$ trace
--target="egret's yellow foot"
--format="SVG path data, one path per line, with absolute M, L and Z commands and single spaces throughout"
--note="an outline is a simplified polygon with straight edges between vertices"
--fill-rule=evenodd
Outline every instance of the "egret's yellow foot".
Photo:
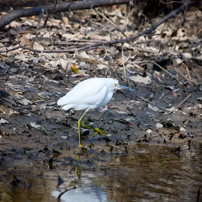
M 103 131 L 98 128 L 93 128 L 95 127 L 85 125 L 84 121 L 82 121 L 82 127 L 89 129 L 92 129 L 96 131 L 94 135 L 94 138 L 98 132 L 99 133 L 104 136 L 107 134 L 107 133 Z
M 82 127 L 95 130 L 96 131 L 94 135 L 94 138 L 98 132 L 99 133 L 104 136 L 107 134 L 108 133 L 106 133 L 98 128 L 96 128 L 89 126 L 85 125 L 84 120 L 83 119 L 85 115 L 88 111 L 88 110 L 87 108 L 81 117 L 78 121 L 78 126 L 79 140 L 79 147 L 82 147 L 81 140 L 81 128 L 80 123 L 82 120 Z
M 104 136 L 106 136 L 107 133 L 103 131 L 98 128 L 92 128 L 97 132 L 94 134 L 94 138 L 98 132 L 99 133 Z

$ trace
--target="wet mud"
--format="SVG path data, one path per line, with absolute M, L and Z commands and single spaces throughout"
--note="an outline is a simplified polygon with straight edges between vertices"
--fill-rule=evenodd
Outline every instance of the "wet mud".
M 55 102 L 77 83 L 86 78 L 66 78 L 59 72 L 30 77 L 26 71 L 22 73 L 15 75 L 8 73 L 4 75 L 4 84 L 5 88 L 1 90 L 1 147 L 0 151 L 1 157 L 0 161 L 2 186 L 7 187 L 6 192 L 11 189 L 17 190 L 24 189 L 28 193 L 33 191 L 40 192 L 35 186 L 42 181 L 47 180 L 49 189 L 51 180 L 51 189 L 57 185 L 57 175 L 62 175 L 68 182 L 67 188 L 72 184 L 78 186 L 89 185 L 104 187 L 108 197 L 112 195 L 109 201 L 130 201 L 134 198 L 138 199 L 139 192 L 141 197 L 156 201 L 157 195 L 161 201 L 169 197 L 171 202 L 186 199 L 177 193 L 174 197 L 172 190 L 177 186 L 184 191 L 187 182 L 183 182 L 184 178 L 178 176 L 187 175 L 187 181 L 192 174 L 197 182 L 200 177 L 199 167 L 201 155 L 202 125 L 201 121 L 201 103 L 199 98 L 201 94 L 198 86 L 188 84 L 185 86 L 168 79 L 163 83 L 154 82 L 149 85 L 121 83 L 134 89 L 134 91 L 122 90 L 117 91 L 108 105 L 102 109 L 88 112 L 85 119 L 86 124 L 98 127 L 106 132 L 107 136 L 94 135 L 94 131 L 82 129 L 82 140 L 83 148 L 78 148 L 78 129 L 77 122 L 83 113 L 71 110 L 67 112 L 60 110 Z M 42 195 L 50 194 L 43 199 L 37 200 L 54 201 L 50 196 L 51 190 L 47 193 L 44 186 Z M 191 188 L 192 197 L 197 196 L 199 181 L 196 186 Z M 177 106 L 188 94 L 192 94 L 182 105 L 171 110 L 165 110 Z M 16 178 L 25 177 L 29 182 L 15 182 Z M 192 161 L 197 165 L 185 175 Z M 178 90 L 175 98 L 171 92 L 170 86 Z M 24 196 L 19 190 L 17 197 L 21 201 Z M 175 181 L 180 177 L 180 182 Z M 32 71 L 38 72 L 36 68 Z

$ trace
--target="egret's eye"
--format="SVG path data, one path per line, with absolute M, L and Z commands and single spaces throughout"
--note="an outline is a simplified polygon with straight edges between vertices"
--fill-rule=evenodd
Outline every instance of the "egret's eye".
M 119 86 L 117 85 L 119 84 L 115 84 L 115 87 Z

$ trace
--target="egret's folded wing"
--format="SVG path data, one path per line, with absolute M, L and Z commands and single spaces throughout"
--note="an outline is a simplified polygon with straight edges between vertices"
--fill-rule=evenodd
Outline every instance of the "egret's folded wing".
M 66 110 L 69 109 L 71 109 L 66 105 L 70 106 L 76 110 L 81 110 L 89 108 L 93 109 L 101 103 L 102 103 L 106 96 L 108 92 L 108 89 L 104 82 L 94 80 L 94 82 L 93 83 L 88 80 L 85 81 L 87 82 L 82 82 L 77 85 L 70 91 L 64 96 L 58 100 L 57 104 L 60 106 L 64 106 L 61 108 Z

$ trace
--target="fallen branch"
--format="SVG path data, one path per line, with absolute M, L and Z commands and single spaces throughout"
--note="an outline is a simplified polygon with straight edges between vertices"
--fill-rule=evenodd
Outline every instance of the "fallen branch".
M 26 17 L 35 15 L 39 15 L 43 12 L 44 14 L 48 14 L 53 12 L 54 9 L 54 13 L 60 12 L 64 12 L 76 10 L 79 10 L 90 9 L 105 6 L 117 5 L 122 4 L 128 4 L 132 1 L 128 0 L 98 0 L 100 1 L 91 0 L 89 1 L 78 1 L 67 3 L 59 4 L 54 8 L 55 5 L 43 6 L 36 7 L 28 9 L 24 9 L 16 10 L 13 11 L 7 15 L 3 16 L 0 20 L 0 29 L 4 27 L 10 23 L 14 20 L 18 19 L 21 17 Z

